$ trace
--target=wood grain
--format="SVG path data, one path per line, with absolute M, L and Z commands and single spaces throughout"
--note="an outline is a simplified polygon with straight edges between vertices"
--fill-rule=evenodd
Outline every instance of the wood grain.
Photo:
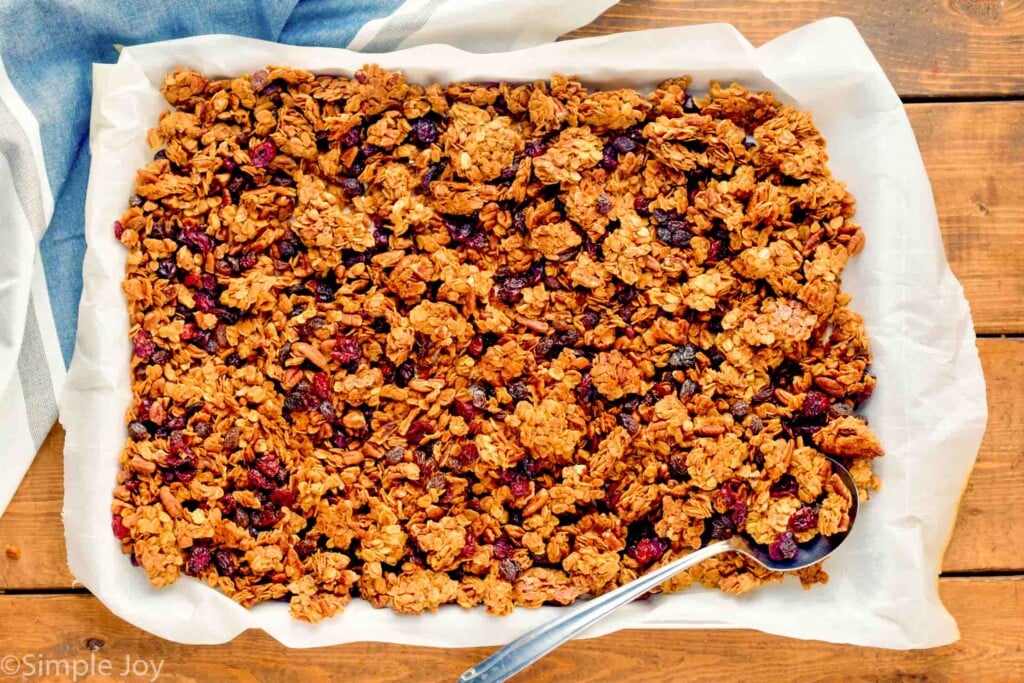
M 973 96 L 1024 94 L 1024 3 L 993 0 L 903 0 L 891 2 L 872 0 L 761 0 L 757 2 L 738 0 L 623 0 L 589 25 L 566 35 L 567 39 L 670 26 L 720 22 L 731 23 L 756 46 L 805 24 L 831 16 L 845 16 L 854 22 L 900 94 L 905 97 Z
M 981 339 L 979 345 L 988 385 L 990 413 L 989 425 L 976 466 L 962 501 L 958 522 L 943 565 L 946 572 L 968 572 L 1024 569 L 1024 544 L 1008 540 L 1024 538 L 1024 507 L 1018 504 L 1024 488 L 1024 394 L 1019 389 L 1024 370 L 1024 339 Z M 29 473 L 0 522 L 0 547 L 12 542 L 20 547 L 22 555 L 17 561 L 0 555 L 0 590 L 70 588 L 74 580 L 67 568 L 60 515 L 62 492 L 62 461 L 63 433 L 58 426 L 46 441 Z
M 975 466 L 962 499 L 952 539 L 944 559 L 943 568 L 944 572 L 1001 571 L 1021 571 L 1024 567 L 1024 507 L 1020 502 L 1024 492 L 1024 393 L 1021 389 L 1024 372 L 1024 339 L 981 339 L 978 344 L 987 386 L 989 413 L 988 425 Z
M 1018 578 L 943 579 L 939 585 L 943 601 L 958 621 L 964 639 L 952 645 L 931 650 L 904 652 L 798 641 L 747 631 L 626 631 L 596 639 L 572 642 L 548 656 L 514 681 L 644 681 L 657 680 L 716 681 L 727 673 L 730 680 L 759 680 L 767 674 L 777 681 L 934 679 L 949 680 L 1017 680 L 1024 669 L 1020 615 L 1024 612 L 1024 579 Z M 112 615 L 90 595 L 34 596 L 0 596 L 0 640 L 4 653 L 33 659 L 86 659 L 92 654 L 121 670 L 127 657 L 163 661 L 161 681 L 253 681 L 290 683 L 297 680 L 450 681 L 489 653 L 493 648 L 435 649 L 368 643 L 290 652 L 263 633 L 247 632 L 229 644 L 199 648 L 167 642 L 138 630 Z
M 945 244 L 946 253 L 954 272 L 960 280 L 971 305 L 976 329 L 979 333 L 1021 334 L 1024 330 L 1024 181 L 1024 102 L 990 102 L 947 104 L 911 105 L 907 107 L 931 181 Z

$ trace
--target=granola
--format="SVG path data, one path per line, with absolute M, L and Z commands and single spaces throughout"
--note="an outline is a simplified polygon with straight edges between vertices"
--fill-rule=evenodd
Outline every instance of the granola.
M 827 454 L 847 464 L 863 496 L 879 486 L 870 463 L 884 451 L 857 410 L 875 387 L 867 335 L 839 279 L 847 261 L 864 246 L 851 195 L 829 172 L 824 142 L 809 114 L 734 84 L 694 99 L 688 77 L 666 81 L 647 97 L 633 90 L 591 91 L 576 79 L 554 76 L 548 82 L 416 84 L 372 64 L 346 78 L 274 66 L 239 78 L 215 80 L 182 68 L 166 75 L 163 93 L 170 106 L 148 137 L 157 154 L 137 175 L 136 194 L 114 228 L 128 255 L 124 289 L 131 322 L 133 398 L 112 510 L 114 535 L 158 587 L 192 575 L 245 604 L 287 600 L 295 617 L 312 623 L 338 613 L 353 596 L 405 613 L 482 604 L 495 614 L 599 594 L 711 541 L 742 532 L 784 557 L 800 543 L 847 529 L 851 494 L 832 473 Z M 782 578 L 736 555 L 706 561 L 660 587 L 673 592 L 697 582 L 737 594 Z M 818 565 L 799 573 L 805 586 L 828 579 Z

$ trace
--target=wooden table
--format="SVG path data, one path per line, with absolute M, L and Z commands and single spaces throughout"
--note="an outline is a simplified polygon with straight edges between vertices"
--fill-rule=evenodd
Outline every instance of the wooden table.
M 682 24 L 731 22 L 755 44 L 830 14 L 853 18 L 905 101 L 932 181 L 949 259 L 971 302 L 989 393 L 989 427 L 961 507 L 956 530 L 944 560 L 940 593 L 962 628 L 961 642 L 929 651 L 897 652 L 796 641 L 745 631 L 632 631 L 569 644 L 529 671 L 529 680 L 661 680 L 777 678 L 821 678 L 1024 680 L 1024 390 L 1024 133 L 1024 3 L 1017 0 L 703 0 L 690 2 L 626 0 L 571 38 Z M 491 649 L 439 650 L 364 643 L 299 652 L 289 651 L 262 633 L 249 632 L 227 645 L 197 648 L 162 641 L 122 622 L 76 584 L 66 566 L 61 520 L 63 432 L 53 430 L 0 524 L 0 547 L 15 543 L 21 550 L 20 560 L 0 556 L 0 655 L 36 655 L 49 659 L 88 658 L 91 649 L 120 671 L 126 657 L 165 660 L 161 677 L 176 680 L 451 680 Z

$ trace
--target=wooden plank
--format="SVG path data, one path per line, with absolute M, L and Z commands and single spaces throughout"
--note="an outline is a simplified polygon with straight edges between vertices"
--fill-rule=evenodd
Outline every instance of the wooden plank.
M 944 562 L 944 571 L 952 572 L 1024 570 L 1024 544 L 1007 540 L 1024 538 L 1024 508 L 1017 503 L 1024 492 L 1024 392 L 1020 391 L 1020 378 L 1024 373 L 1024 339 L 981 339 L 979 346 L 988 384 L 990 413 L 989 426 L 976 466 L 962 501 L 959 520 Z M 0 589 L 46 589 L 71 587 L 73 579 L 67 568 L 60 516 L 62 488 L 61 453 L 64 433 L 57 426 L 44 444 L 37 459 L 0 523 L 0 547 L 12 542 L 20 547 L 23 556 L 16 561 L 0 555 Z
M 989 0 L 919 0 L 912 2 L 879 2 L 875 0 L 762 0 L 758 3 L 739 0 L 623 0 L 589 25 L 564 36 L 574 38 L 679 25 L 730 22 L 756 46 L 797 27 L 832 15 L 852 19 L 900 94 L 905 97 L 974 96 L 1024 94 L 1024 3 Z
M 981 339 L 979 343 L 980 354 L 986 379 L 989 410 L 988 426 L 976 464 L 961 502 L 957 521 L 950 545 L 944 558 L 943 568 L 945 572 L 996 571 L 1021 571 L 1024 567 L 1024 509 L 1020 502 L 1024 489 L 1024 393 L 1021 389 L 1021 379 L 1024 375 L 1024 339 Z
M 51 431 L 38 452 L 36 458 L 0 520 L 0 550 L 11 544 L 20 550 L 19 559 L 12 559 L 0 553 L 0 589 L 38 589 L 71 588 L 74 580 L 68 568 L 61 514 L 63 494 L 63 454 L 64 432 L 58 423 Z
M 1024 333 L 1024 211 L 1024 102 L 996 102 L 990 103 L 907 105 L 931 181 L 942 228 L 947 256 L 971 304 L 976 330 L 981 333 Z
M 943 579 L 940 585 L 942 598 L 959 623 L 963 639 L 953 645 L 930 650 L 906 652 L 796 641 L 749 631 L 629 631 L 566 644 L 514 681 L 641 681 L 658 680 L 714 681 L 723 678 L 754 681 L 768 674 L 774 680 L 885 680 L 918 678 L 926 680 L 1018 680 L 1024 668 L 1020 614 L 1024 613 L 1024 578 Z M 0 632 L 4 654 L 13 656 L 37 668 L 41 662 L 81 660 L 88 667 L 90 655 L 114 668 L 112 678 L 124 670 L 126 659 L 162 663 L 160 680 L 195 680 L 289 682 L 296 680 L 451 681 L 490 652 L 493 648 L 433 649 L 366 643 L 291 652 L 261 632 L 246 632 L 230 644 L 202 647 L 175 644 L 144 633 L 112 615 L 90 595 L 33 596 L 0 596 Z

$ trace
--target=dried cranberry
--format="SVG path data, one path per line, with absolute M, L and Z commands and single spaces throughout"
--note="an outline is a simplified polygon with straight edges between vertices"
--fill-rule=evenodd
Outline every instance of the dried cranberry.
M 364 192 L 364 187 L 360 181 L 355 178 L 346 178 L 348 177 L 339 179 L 339 185 L 344 195 L 349 198 L 353 198 L 362 195 Z
M 623 153 L 631 152 L 636 148 L 636 144 L 634 140 L 627 136 L 619 136 L 612 141 L 612 145 L 618 152 Z
M 720 515 L 716 514 L 711 518 L 710 533 L 712 539 L 717 540 L 722 540 L 727 539 L 733 536 L 735 531 L 730 515 Z
M 482 356 L 484 349 L 484 341 L 481 335 L 477 334 L 471 340 L 467 348 L 467 354 L 474 359 L 478 359 Z
M 349 336 L 341 336 L 337 340 L 331 352 L 331 356 L 342 364 L 347 365 L 358 363 L 362 356 L 362 350 L 358 340 Z
M 588 372 L 583 378 L 581 382 L 576 389 L 576 394 L 579 401 L 584 404 L 589 405 L 595 401 L 597 394 L 596 388 L 593 385 L 593 380 L 590 374 Z
M 280 459 L 273 455 L 265 455 L 256 460 L 256 468 L 267 477 L 272 478 L 276 477 L 282 466 Z
M 156 344 L 153 341 L 149 333 L 145 331 L 139 331 L 135 336 L 133 340 L 133 349 L 134 355 L 144 360 L 149 360 L 156 348 Z
M 529 141 L 525 144 L 524 153 L 528 156 L 532 158 L 538 157 L 545 153 L 547 149 L 547 145 L 545 143 L 538 141 Z
M 609 171 L 612 171 L 616 169 L 618 165 L 618 160 L 616 151 L 614 147 L 610 145 L 604 147 L 602 159 L 600 163 L 603 168 Z
M 814 390 L 809 390 L 805 396 L 805 399 L 801 409 L 801 415 L 806 418 L 815 418 L 827 412 L 830 406 L 830 401 L 828 397 L 821 392 Z
M 187 573 L 191 575 L 198 575 L 210 565 L 212 557 L 210 549 L 205 546 L 194 546 L 191 550 L 188 556 L 187 569 Z
M 194 295 L 194 299 L 196 307 L 199 311 L 206 313 L 212 312 L 216 308 L 216 304 L 212 298 L 205 292 L 196 292 Z
M 581 336 L 575 329 L 569 329 L 556 334 L 554 340 L 557 345 L 568 347 L 574 347 L 579 343 Z
M 428 145 L 436 142 L 438 138 L 438 134 L 436 126 L 429 118 L 420 118 L 413 123 L 410 135 L 411 139 L 416 143 L 423 145 Z
M 177 265 L 174 259 L 168 258 L 160 261 L 157 270 L 157 275 L 162 278 L 167 279 L 173 279 L 177 273 Z
M 517 276 L 511 276 L 501 281 L 495 286 L 498 298 L 503 302 L 510 305 L 518 302 L 522 296 L 521 291 L 527 284 L 524 278 Z
M 361 139 L 360 128 L 354 127 L 345 132 L 340 139 L 341 145 L 345 147 L 352 147 L 360 144 Z
M 513 554 L 514 548 L 511 542 L 508 538 L 502 537 L 495 541 L 492 547 L 493 556 L 497 559 L 501 560 L 509 558 Z
M 499 576 L 504 580 L 510 582 L 514 582 L 520 575 L 522 571 L 521 565 L 515 560 L 510 558 L 507 558 L 499 560 Z
M 799 488 L 799 484 L 793 476 L 788 474 L 783 474 L 779 479 L 771 485 L 770 490 L 771 497 L 780 497 L 789 495 L 793 496 L 797 495 Z
M 580 322 L 584 329 L 589 331 L 595 328 L 600 323 L 600 315 L 596 312 L 591 310 L 587 310 L 580 316 Z
M 641 539 L 627 547 L 627 554 L 635 560 L 642 566 L 646 566 L 660 559 L 668 548 L 667 543 L 658 537 L 652 537 Z
M 279 258 L 284 261 L 290 261 L 296 254 L 298 249 L 294 241 L 283 239 L 277 243 L 278 248 Z
M 288 489 L 280 489 L 280 488 L 272 491 L 270 495 L 270 501 L 275 505 L 279 507 L 290 507 L 294 504 L 295 498 L 294 492 Z
M 276 509 L 272 505 L 268 504 L 258 510 L 253 511 L 250 515 L 252 525 L 258 529 L 267 529 L 272 527 L 282 519 L 283 515 Z
M 254 251 L 246 251 L 239 259 L 239 267 L 244 270 L 248 270 L 254 267 L 258 260 L 258 254 Z
M 271 140 L 266 140 L 251 151 L 250 156 L 252 165 L 257 168 L 263 168 L 269 165 L 273 160 L 277 153 L 276 145 Z
M 329 303 L 335 301 L 335 288 L 330 284 L 323 281 L 317 281 L 314 287 L 314 291 L 317 301 L 321 303 Z
M 742 529 L 746 522 L 748 514 L 748 506 L 746 502 L 742 501 L 738 501 L 733 507 L 730 512 L 730 516 L 736 529 Z
M 302 539 L 293 546 L 298 557 L 302 560 L 304 560 L 315 553 L 317 549 L 317 546 L 315 542 L 309 539 Z
M 395 374 L 395 382 L 398 387 L 405 387 L 415 377 L 416 373 L 415 365 L 409 359 L 397 367 Z
M 435 426 L 430 422 L 423 420 L 417 420 L 411 424 L 405 435 L 408 442 L 417 444 L 421 442 L 423 438 L 435 431 Z
M 478 411 L 471 401 L 455 400 L 454 403 L 455 412 L 467 422 L 471 422 L 478 415 Z
M 385 251 L 389 248 L 391 232 L 384 228 L 376 228 L 373 230 L 374 248 L 380 250 Z
M 175 429 L 168 438 L 168 452 L 173 455 L 179 454 L 185 451 L 187 447 L 184 435 Z M 168 428 L 174 429 L 180 425 L 177 423 L 172 426 L 169 423 Z
M 642 216 L 646 216 L 650 215 L 650 205 L 653 200 L 640 196 L 634 198 L 633 206 L 638 215 Z
M 471 442 L 467 442 L 462 445 L 460 453 L 458 457 L 458 461 L 462 469 L 465 469 L 473 465 L 479 459 L 479 453 L 475 444 Z
M 116 539 L 124 540 L 130 537 L 130 530 L 124 525 L 122 517 L 118 514 L 114 514 L 112 517 L 111 527 Z
M 331 382 L 329 376 L 324 372 L 318 372 L 313 375 L 313 381 L 311 385 L 311 390 L 314 395 L 321 399 L 325 399 L 329 397 L 331 392 Z
M 188 227 L 181 232 L 180 241 L 187 246 L 191 247 L 200 251 L 204 254 L 209 253 L 213 247 L 213 243 L 210 237 L 204 232 L 195 227 Z
M 274 485 L 267 478 L 264 474 L 257 470 L 249 470 L 247 473 L 247 482 L 249 487 L 253 488 L 266 490 L 273 489 Z
M 514 475 L 510 484 L 510 489 L 511 493 L 514 498 L 522 498 L 530 494 L 530 483 L 526 476 L 521 474 Z
M 467 527 L 465 531 L 465 543 L 463 548 L 460 553 L 461 558 L 471 558 L 476 554 L 477 548 L 477 543 L 476 536 L 473 534 L 472 529 Z
M 805 532 L 817 528 L 818 522 L 818 511 L 812 507 L 803 507 L 792 514 L 788 522 L 788 527 L 791 531 L 798 532 Z
M 446 166 L 442 163 L 435 163 L 428 167 L 428 168 L 422 175 L 420 186 L 423 191 L 429 191 L 430 185 L 433 181 L 437 180 L 443 173 Z
M 120 240 L 123 233 L 124 227 L 120 221 L 115 221 L 113 225 L 113 229 L 114 235 L 116 239 Z
M 423 477 L 430 477 L 437 469 L 437 461 L 425 450 L 421 448 L 414 451 L 413 456 L 413 461 L 420 470 Z
M 719 491 L 719 496 L 726 507 L 730 509 L 734 508 L 739 503 L 743 501 L 745 486 L 742 481 L 735 480 L 731 480 L 723 483 Z
M 770 544 L 768 549 L 770 558 L 775 561 L 786 561 L 794 559 L 799 551 L 795 536 L 792 532 L 788 531 L 780 535 L 779 538 Z

